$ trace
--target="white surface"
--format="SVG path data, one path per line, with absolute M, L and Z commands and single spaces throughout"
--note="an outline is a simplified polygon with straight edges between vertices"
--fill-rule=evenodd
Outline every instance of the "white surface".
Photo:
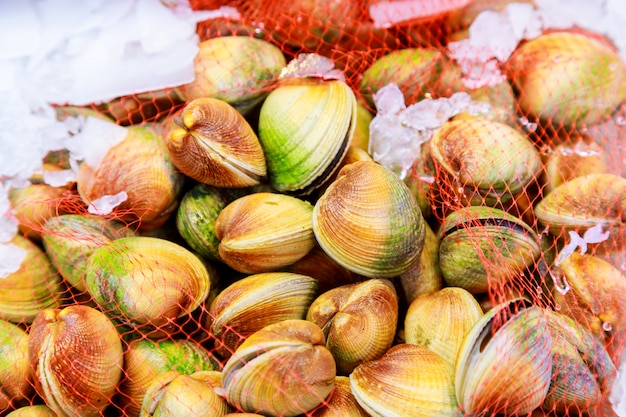
M 624 352 L 621 359 L 621 363 L 618 368 L 617 375 L 613 388 L 609 397 L 609 401 L 613 404 L 614 410 L 618 415 L 620 417 L 626 417 L 626 352 Z
M 88 212 L 92 214 L 101 215 L 106 215 L 112 212 L 114 208 L 115 208 L 128 199 L 128 195 L 124 190 L 118 193 L 113 195 L 106 195 L 99 198 L 91 202 L 88 208 Z

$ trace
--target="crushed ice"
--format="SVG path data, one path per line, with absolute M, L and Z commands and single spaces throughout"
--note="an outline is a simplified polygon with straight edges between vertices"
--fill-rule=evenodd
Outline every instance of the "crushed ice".
M 329 80 L 333 79 L 338 80 L 345 81 L 345 77 L 342 71 L 334 67 L 333 61 L 326 57 L 313 53 L 301 53 L 294 59 L 290 61 L 286 67 L 282 69 L 278 79 L 300 78 L 309 77 L 320 78 L 325 80 Z
M 612 390 L 609 396 L 609 400 L 618 416 L 621 417 L 626 417 L 626 352 L 623 352 L 621 356 L 621 363 L 617 367 L 617 373 Z
M 92 201 L 88 207 L 88 212 L 92 214 L 101 215 L 105 215 L 109 214 L 118 206 L 122 203 L 127 200 L 128 196 L 124 190 L 118 193 L 113 195 L 105 195 L 97 199 Z
M 435 131 L 444 124 L 452 117 L 463 112 L 475 115 L 489 113 L 490 105 L 485 102 L 473 102 L 468 94 L 463 92 L 455 93 L 451 97 L 435 99 L 427 98 L 407 107 L 402 92 L 396 84 L 392 83 L 378 90 L 374 96 L 377 113 L 369 127 L 370 133 L 369 152 L 373 159 L 394 172 L 403 180 L 420 152 L 421 145 L 430 139 Z
M 584 233 L 582 237 L 575 231 L 570 231 L 568 232 L 570 240 L 563 248 L 560 252 L 555 262 L 555 265 L 559 265 L 567 258 L 578 248 L 580 248 L 580 254 L 586 254 L 588 244 L 600 243 L 607 240 L 610 235 L 610 231 L 603 232 L 603 228 L 601 223 L 598 224 L 590 228 Z
M 385 28 L 405 21 L 422 18 L 435 15 L 464 6 L 472 1 L 470 0 L 420 1 L 421 0 L 387 0 L 372 3 L 369 7 L 369 13 L 376 27 Z

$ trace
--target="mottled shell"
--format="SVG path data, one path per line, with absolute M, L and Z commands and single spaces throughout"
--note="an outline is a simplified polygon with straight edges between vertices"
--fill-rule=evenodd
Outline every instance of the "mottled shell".
M 595 226 L 599 223 L 605 226 L 610 225 L 620 225 L 626 223 L 626 179 L 617 175 L 606 173 L 601 174 L 592 174 L 574 178 L 562 184 L 547 195 L 535 206 L 535 213 L 542 227 L 548 227 L 551 233 L 558 236 L 565 230 L 584 229 Z
M 341 174 L 317 201 L 313 213 L 313 230 L 318 243 L 329 256 L 347 269 L 367 277 L 386 278 L 397 276 L 405 272 L 417 262 L 422 250 L 425 234 L 425 223 L 415 199 L 405 184 L 391 171 L 373 161 L 352 163 L 341 170 Z
M 124 354 L 124 378 L 119 389 L 122 394 L 119 399 L 121 407 L 126 417 L 138 417 L 146 391 L 155 378 L 159 375 L 173 370 L 178 374 L 185 375 L 192 374 L 196 372 L 213 370 L 215 365 L 211 360 L 209 353 L 198 344 L 192 341 L 184 341 L 170 340 L 156 341 L 144 339 L 140 339 L 130 343 Z
M 28 396 L 32 390 L 31 380 L 32 378 L 32 372 L 28 355 L 28 343 L 29 337 L 27 333 L 16 325 L 0 319 L 0 388 L 0 413 L 4 412 L 12 405 L 22 400 Z
M 224 289 L 213 301 L 210 306 L 206 326 L 209 332 L 219 343 L 216 350 L 222 357 L 229 357 L 248 336 L 268 325 L 290 319 L 304 319 L 311 304 L 317 294 L 317 280 L 308 276 L 285 272 L 272 272 L 252 275 L 239 280 Z
M 45 309 L 58 307 L 61 303 L 61 299 L 64 290 L 61 284 L 61 277 L 52 266 L 46 254 L 35 244 L 20 235 L 16 235 L 9 244 L 25 251 L 26 255 L 18 270 L 0 278 L 0 319 L 16 323 L 24 322 L 31 323 L 37 314 Z
M 445 220 L 440 230 L 439 263 L 444 278 L 449 286 L 461 287 L 474 294 L 487 292 L 490 287 L 504 284 L 514 279 L 534 263 L 541 253 L 538 236 L 530 227 L 521 220 L 501 210 L 495 208 L 471 206 L 453 212 Z
M 118 238 L 132 236 L 133 231 L 122 223 L 108 220 L 101 217 L 66 214 L 49 219 L 42 228 L 42 241 L 47 254 L 53 265 L 68 283 L 81 292 L 86 291 L 85 279 L 85 270 L 88 258 L 98 248 Z
M 286 320 L 266 327 L 250 336 L 237 350 L 225 365 L 222 374 L 222 387 L 229 403 L 247 412 L 259 413 L 265 415 L 291 417 L 305 413 L 320 405 L 333 389 L 336 375 L 336 366 L 332 355 L 324 345 L 325 339 L 322 330 L 313 323 L 303 320 Z
M 522 112 L 528 116 L 539 118 L 545 123 L 555 125 L 580 126 L 597 123 L 614 111 L 626 95 L 626 65 L 615 49 L 601 41 L 580 33 L 566 32 L 555 32 L 540 36 L 520 45 L 506 64 L 513 84 L 518 94 L 518 104 Z
M 219 214 L 230 203 L 243 195 L 244 191 L 238 189 L 220 188 L 203 184 L 196 184 L 183 196 L 178 209 L 176 220 L 177 230 L 189 246 L 200 255 L 210 260 L 221 261 L 218 249 L 219 241 L 215 232 L 215 223 Z
M 325 184 L 336 170 L 347 150 L 355 130 L 357 109 L 355 94 L 347 84 L 338 80 L 321 82 L 305 82 L 283 85 L 273 90 L 262 105 L 259 117 L 259 138 L 265 154 L 270 183 L 278 191 L 305 195 L 311 193 Z
M 419 345 L 425 347 L 438 354 L 452 366 L 455 365 L 458 352 L 468 332 L 483 314 L 480 305 L 470 293 L 463 289 L 456 287 L 448 287 L 436 292 L 419 296 L 411 303 L 405 316 L 404 331 L 406 343 Z
M 142 223 L 142 228 L 151 228 L 158 227 L 173 213 L 184 179 L 182 175 L 170 160 L 165 143 L 160 136 L 159 128 L 149 125 L 129 127 L 126 138 L 111 148 L 104 157 L 100 166 L 95 171 L 85 163 L 81 163 L 77 178 L 77 189 L 86 204 L 107 195 L 114 195 L 123 191 L 127 193 L 128 198 L 117 207 L 116 211 L 131 221 L 139 219 Z
M 329 291 L 323 294 L 312 303 L 306 315 L 306 319 L 316 324 L 323 330 L 326 337 L 326 346 L 334 356 L 337 366 L 337 373 L 341 375 L 349 375 L 355 367 L 363 362 L 379 358 L 388 350 L 394 340 L 398 318 L 398 298 L 393 284 L 389 280 L 371 279 L 361 283 L 342 286 Z
M 78 416 L 83 417 L 98 416 L 110 404 L 122 374 L 123 355 L 121 339 L 115 327 L 102 312 L 87 306 L 74 305 L 63 309 L 45 310 L 38 315 L 32 324 L 29 341 L 29 358 L 35 373 L 35 386 L 39 394 L 53 411 L 60 416 Z
M 205 97 L 212 97 L 227 102 L 243 114 L 247 113 L 266 96 L 270 86 L 277 80 L 281 70 L 285 67 L 286 61 L 280 49 L 268 42 L 251 37 L 237 36 L 222 36 L 209 39 L 199 44 L 199 51 L 194 60 L 195 80 L 184 86 L 182 91 L 187 101 Z
M 399 416 L 407 417 L 456 416 L 457 405 L 454 393 L 454 372 L 452 367 L 438 355 L 423 347 L 409 344 L 398 344 L 389 349 L 387 353 L 377 360 L 365 362 L 357 367 L 349 376 L 352 393 L 361 407 L 372 417 L 382 417 Z
M 9 413 L 6 417 L 58 417 L 50 408 L 45 405 L 34 405 L 30 406 L 22 407 Z
M 258 138 L 244 117 L 234 108 L 224 101 L 212 98 L 199 98 L 188 103 L 183 110 L 178 123 L 174 125 L 166 139 L 167 148 L 172 161 L 184 174 L 200 182 L 220 187 L 237 188 L 257 185 L 266 174 L 265 158 Z
M 313 207 L 310 203 L 288 195 L 262 192 L 247 195 L 237 199 L 226 206 L 218 216 L 215 225 L 215 233 L 220 242 L 218 248 L 221 259 L 235 270 L 249 274 L 274 271 L 292 264 L 307 254 L 315 246 L 315 239 L 312 228 L 312 215 Z
M 566 287 L 553 290 L 554 299 L 561 306 L 561 311 L 576 320 L 580 325 L 590 329 L 596 336 L 603 338 L 606 330 L 617 335 L 626 331 L 626 278 L 622 272 L 611 264 L 596 256 L 574 252 L 562 261 L 559 266 L 553 271 L 553 275 L 560 278 Z
M 160 332 L 170 332 L 177 319 L 188 315 L 204 302 L 210 290 L 210 280 L 207 269 L 197 256 L 178 244 L 162 239 L 139 236 L 117 239 L 96 250 L 89 259 L 85 279 L 89 293 L 104 312 L 110 317 L 126 325 L 148 332 L 156 330 L 154 337 L 158 337 Z
M 541 161 L 539 153 L 530 140 L 519 131 L 505 124 L 485 119 L 464 118 L 457 120 L 449 121 L 436 131 L 431 140 L 431 154 L 436 163 L 437 168 L 457 182 L 459 186 L 464 188 L 462 197 L 473 205 L 480 205 L 484 199 L 486 206 L 504 202 L 520 192 L 532 181 L 536 179 L 541 168 Z
M 369 417 L 369 416 L 358 403 L 351 392 L 350 381 L 347 376 L 336 376 L 335 381 L 334 388 L 330 395 L 326 400 L 323 407 L 319 408 L 310 415 L 313 417 Z
M 217 371 L 202 371 L 187 375 L 182 375 L 174 371 L 171 371 L 156 377 L 146 392 L 139 417 L 217 417 L 229 413 L 232 409 L 228 404 L 225 399 L 218 395 L 215 390 L 221 390 L 221 373 Z
M 456 362 L 455 379 L 456 396 L 459 404 L 465 412 L 480 414 L 485 412 L 509 415 L 513 413 L 525 415 L 542 404 L 549 388 L 552 368 L 552 339 L 548 330 L 546 312 L 539 307 L 533 306 L 512 314 L 506 319 L 511 304 L 507 303 L 495 307 L 480 318 L 468 333 L 462 345 Z

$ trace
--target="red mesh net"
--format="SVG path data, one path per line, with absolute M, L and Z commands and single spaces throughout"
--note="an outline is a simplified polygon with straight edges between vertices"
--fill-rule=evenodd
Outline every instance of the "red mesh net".
M 112 147 L 97 168 L 81 163 L 75 179 L 55 188 L 34 177 L 30 186 L 11 190 L 10 204 L 20 232 L 11 243 L 11 258 L 20 262 L 0 279 L 0 411 L 3 415 L 116 416 L 213 416 L 229 414 L 275 416 L 447 416 L 468 415 L 539 416 L 615 416 L 621 384 L 617 371 L 626 341 L 626 106 L 626 65 L 607 36 L 577 27 L 545 31 L 516 44 L 509 57 L 494 63 L 502 79 L 484 86 L 466 80 L 486 75 L 468 67 L 471 51 L 456 49 L 482 10 L 502 11 L 512 1 L 359 1 L 355 0 L 227 1 L 193 0 L 194 10 L 211 10 L 225 5 L 237 8 L 240 19 L 215 18 L 196 25 L 201 47 L 194 63 L 196 80 L 188 85 L 122 97 L 81 108 L 57 107 L 58 117 L 95 116 L 127 128 L 126 138 Z M 67 150 L 59 150 L 43 160 L 50 171 L 71 168 Z

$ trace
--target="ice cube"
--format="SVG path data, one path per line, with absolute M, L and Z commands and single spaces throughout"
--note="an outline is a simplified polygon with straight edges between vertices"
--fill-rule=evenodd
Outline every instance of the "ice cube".
M 101 215 L 105 215 L 109 214 L 118 206 L 122 203 L 127 200 L 128 196 L 124 190 L 114 195 L 105 195 L 97 199 L 92 201 L 88 208 L 88 212 L 92 214 Z
M 334 68 L 334 62 L 328 58 L 314 53 L 303 53 L 298 55 L 295 59 L 291 60 L 286 67 L 282 69 L 279 78 L 283 79 L 313 77 L 327 80 L 332 79 L 345 81 L 345 78 L 343 74 L 340 70 Z
M 73 169 L 55 170 L 47 170 L 43 169 L 43 179 L 44 183 L 56 187 L 65 186 L 69 183 L 76 181 L 76 173 Z
M 22 263 L 26 256 L 27 251 L 11 243 L 0 243 L 0 279 L 6 278 L 13 273 L 19 270 Z
M 396 114 L 405 109 L 406 109 L 405 100 L 402 92 L 396 83 L 390 83 L 378 90 L 373 97 L 377 112 L 378 115 L 392 114 Z
M 65 148 L 69 150 L 71 159 L 82 160 L 94 170 L 98 168 L 108 151 L 127 136 L 128 132 L 127 128 L 93 117 L 86 117 L 82 130 L 77 134 L 68 138 L 65 144 Z

